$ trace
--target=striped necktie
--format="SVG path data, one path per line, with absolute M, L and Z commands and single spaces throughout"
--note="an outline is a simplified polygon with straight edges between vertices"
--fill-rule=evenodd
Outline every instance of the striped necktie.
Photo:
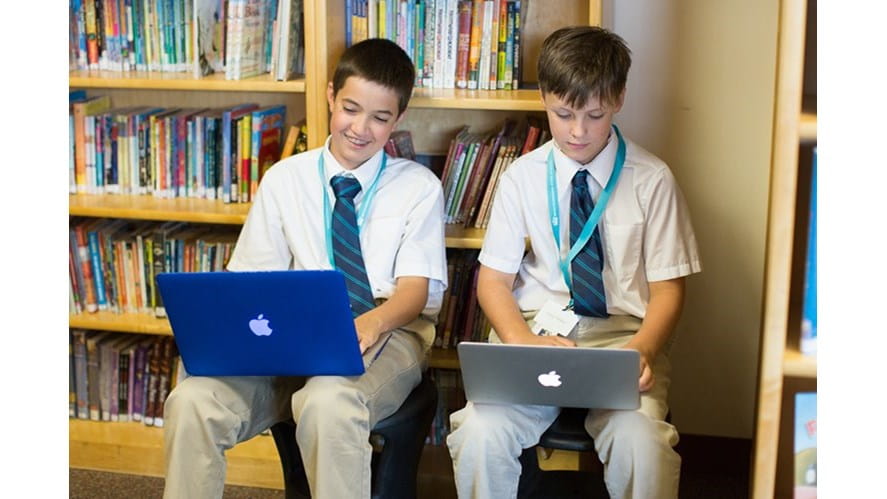
M 333 254 L 335 265 L 344 275 L 351 304 L 352 313 L 355 317 L 371 309 L 375 306 L 362 255 L 354 199 L 361 188 L 357 178 L 342 176 L 333 176 L 330 180 L 336 199 L 333 211 L 331 225 Z
M 574 310 L 578 315 L 594 317 L 608 317 L 604 287 L 602 279 L 603 255 L 599 228 L 595 227 L 592 235 L 582 249 L 571 262 L 572 280 L 572 296 L 574 304 Z M 572 246 L 579 237 L 586 222 L 594 208 L 594 203 L 588 189 L 588 170 L 579 170 L 572 179 L 572 188 L 570 218 L 570 241 Z

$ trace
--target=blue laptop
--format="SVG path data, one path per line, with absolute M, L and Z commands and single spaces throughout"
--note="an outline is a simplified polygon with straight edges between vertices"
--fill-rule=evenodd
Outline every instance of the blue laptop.
M 260 376 L 359 375 L 365 372 L 343 275 L 335 270 L 301 270 L 293 271 L 163 273 L 156 276 L 159 290 L 186 371 L 191 375 L 234 376 Z

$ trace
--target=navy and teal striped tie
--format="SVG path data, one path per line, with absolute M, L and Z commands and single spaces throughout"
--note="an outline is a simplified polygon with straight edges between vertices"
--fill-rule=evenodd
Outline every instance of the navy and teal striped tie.
M 330 182 L 336 197 L 331 223 L 333 256 L 336 267 L 344 274 L 351 305 L 352 312 L 355 317 L 371 309 L 375 306 L 362 255 L 354 199 L 361 188 L 357 178 L 342 176 L 333 176 Z
M 578 315 L 594 317 L 608 317 L 605 293 L 602 277 L 603 261 L 603 255 L 599 228 L 595 227 L 592 235 L 582 249 L 571 262 L 572 280 L 572 296 L 574 304 L 574 310 Z M 572 246 L 579 237 L 586 222 L 594 208 L 594 203 L 588 189 L 588 170 L 580 170 L 573 176 L 572 183 L 570 226 L 570 242 Z

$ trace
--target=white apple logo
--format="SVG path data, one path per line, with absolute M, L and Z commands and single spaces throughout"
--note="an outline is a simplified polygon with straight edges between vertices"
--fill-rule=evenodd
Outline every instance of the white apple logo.
M 557 372 L 553 370 L 547 373 L 543 373 L 538 376 L 538 381 L 542 386 L 551 387 L 557 387 L 561 385 L 560 375 L 556 373 Z
M 272 330 L 269 326 L 269 320 L 263 318 L 263 314 L 259 314 L 256 319 L 249 320 L 249 328 L 255 335 L 260 336 L 267 336 L 271 334 Z

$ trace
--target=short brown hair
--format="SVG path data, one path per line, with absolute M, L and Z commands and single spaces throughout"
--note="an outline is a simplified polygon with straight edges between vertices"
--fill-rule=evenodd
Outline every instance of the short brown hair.
M 543 43 L 537 64 L 539 84 L 541 92 L 554 94 L 576 108 L 584 107 L 589 96 L 597 96 L 601 103 L 612 105 L 617 102 L 626 85 L 628 71 L 631 65 L 631 53 L 623 39 L 617 35 L 603 28 L 592 26 L 578 26 L 559 29 L 548 36 Z
M 394 90 L 398 97 L 398 115 L 402 114 L 407 108 L 412 92 L 415 79 L 415 68 L 410 58 L 402 48 L 390 40 L 379 38 L 370 38 L 362 41 L 346 49 L 338 62 L 332 80 L 334 97 L 345 84 L 348 77 L 355 76 Z

